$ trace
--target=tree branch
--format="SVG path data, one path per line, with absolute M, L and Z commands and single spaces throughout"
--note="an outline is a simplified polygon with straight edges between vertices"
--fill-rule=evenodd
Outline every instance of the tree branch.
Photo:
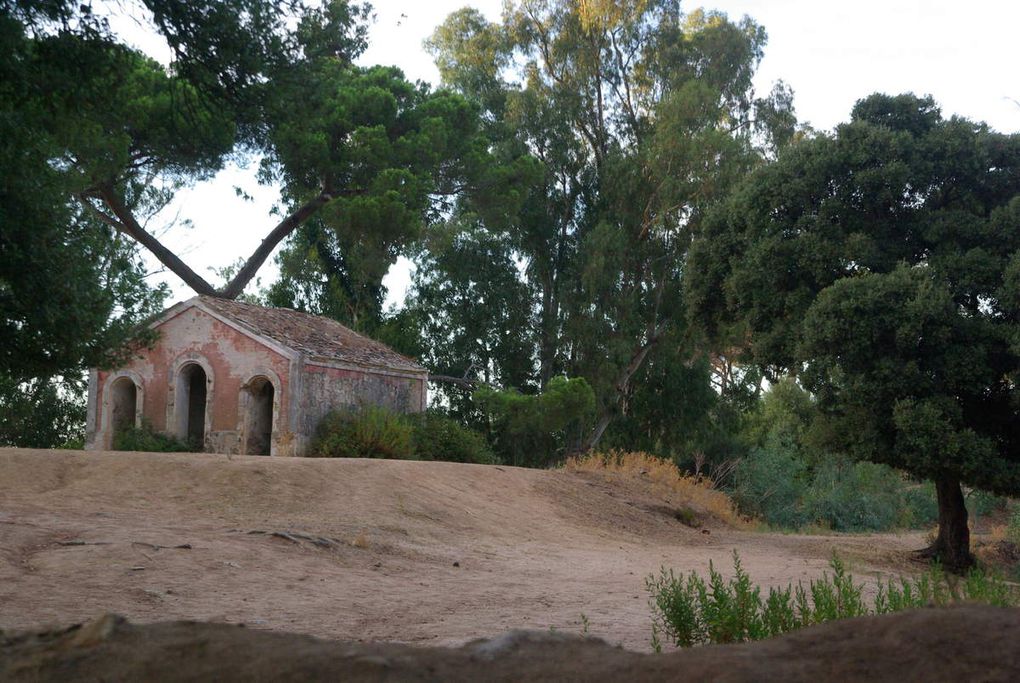
M 261 243 L 227 285 L 218 290 L 193 270 L 156 238 L 141 226 L 110 184 L 97 185 L 89 195 L 80 195 L 80 199 L 100 220 L 133 239 L 155 256 L 164 266 L 179 277 L 197 294 L 235 300 L 242 292 L 279 243 L 289 235 L 332 199 L 334 195 L 324 191 L 298 208 L 282 220 L 277 225 Z M 104 202 L 112 212 L 112 216 L 98 208 L 89 200 L 89 196 L 94 196 Z M 349 191 L 352 195 L 358 191 Z
M 199 295 L 218 295 L 213 286 L 189 267 L 182 260 L 142 227 L 125 204 L 109 184 L 102 184 L 96 188 L 98 195 L 116 216 L 116 220 L 92 206 L 90 202 L 85 202 L 105 222 L 133 239 L 144 247 Z
M 443 375 L 428 374 L 428 382 L 451 384 L 467 390 L 473 390 L 483 383 L 479 380 L 462 377 L 458 377 Z
M 278 244 L 326 204 L 333 199 L 333 195 L 324 191 L 304 204 L 281 221 L 267 236 L 225 287 L 213 295 L 228 299 L 236 299 L 241 293 Z

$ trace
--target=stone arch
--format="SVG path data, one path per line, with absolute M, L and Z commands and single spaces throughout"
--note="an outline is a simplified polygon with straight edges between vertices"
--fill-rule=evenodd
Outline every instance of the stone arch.
M 278 428 L 279 422 L 281 394 L 281 384 L 278 376 L 271 370 L 259 368 L 247 378 L 241 386 L 238 404 L 239 408 L 239 425 L 241 453 L 251 455 L 273 455 L 274 436 Z
M 211 426 L 212 408 L 214 400 L 214 377 L 211 365 L 204 357 L 193 353 L 189 353 L 177 359 L 172 368 L 169 390 L 171 400 L 167 403 L 172 409 L 172 419 L 167 421 L 174 436 L 190 444 L 197 450 L 205 450 Z
M 125 428 L 140 426 L 143 413 L 144 399 L 144 385 L 140 375 L 127 369 L 109 375 L 106 379 L 103 395 L 103 421 L 102 428 L 105 435 L 103 448 L 111 448 L 115 433 Z

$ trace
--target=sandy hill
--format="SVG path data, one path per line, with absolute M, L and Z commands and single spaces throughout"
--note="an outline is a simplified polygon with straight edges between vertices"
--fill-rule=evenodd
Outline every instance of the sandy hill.
M 0 449 L 0 629 L 37 629 L 49 624 L 66 624 L 114 611 L 140 623 L 178 619 L 247 624 L 250 628 L 299 632 L 324 638 L 452 645 L 518 628 L 579 632 L 585 619 L 591 634 L 636 650 L 648 649 L 651 623 L 643 579 L 663 566 L 704 571 L 710 560 L 726 568 L 736 548 L 753 579 L 779 585 L 821 574 L 834 547 L 853 561 L 859 577 L 889 569 L 907 549 L 922 545 L 919 536 L 816 537 L 756 533 L 732 527 L 705 507 L 639 472 L 631 474 L 527 470 L 508 467 L 389 461 L 288 459 L 190 454 L 94 453 Z

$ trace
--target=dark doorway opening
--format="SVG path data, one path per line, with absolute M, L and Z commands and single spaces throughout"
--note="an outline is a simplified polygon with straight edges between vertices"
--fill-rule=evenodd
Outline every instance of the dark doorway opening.
M 131 428 L 135 427 L 136 423 L 137 395 L 137 388 L 133 380 L 128 377 L 121 377 L 114 381 L 111 387 L 111 422 L 112 434 L 117 434 Z
M 178 436 L 186 441 L 190 447 L 197 451 L 204 451 L 206 406 L 207 400 L 207 378 L 204 368 L 194 363 L 183 366 L 178 379 Z
M 273 425 L 274 387 L 268 379 L 263 377 L 259 377 L 252 380 L 249 384 L 249 392 L 247 426 L 247 437 L 245 453 L 251 455 L 270 455 Z

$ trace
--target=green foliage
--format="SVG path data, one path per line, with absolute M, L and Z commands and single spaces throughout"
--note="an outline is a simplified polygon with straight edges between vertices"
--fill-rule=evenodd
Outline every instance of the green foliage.
M 496 461 L 482 435 L 466 427 L 446 415 L 433 411 L 416 414 L 397 413 L 380 406 L 365 405 L 361 407 L 332 411 L 321 420 L 309 452 L 310 457 L 379 458 L 490 464 Z
M 774 374 L 791 369 L 816 399 L 823 418 L 818 434 L 830 449 L 854 459 L 885 463 L 940 482 L 948 511 L 961 482 L 1002 494 L 1020 491 L 1020 381 L 1020 353 L 1015 268 L 1020 242 L 1020 136 L 996 134 L 985 126 L 956 117 L 945 119 L 930 97 L 872 95 L 856 104 L 849 122 L 826 134 L 791 145 L 775 162 L 756 171 L 706 221 L 691 250 L 685 285 L 690 319 L 721 344 L 740 338 L 745 360 L 769 369 Z M 970 552 L 958 542 L 967 536 L 942 529 L 935 548 L 951 564 L 967 564 Z M 960 530 L 967 522 L 948 513 L 943 519 Z
M 84 383 L 71 381 L 33 380 L 21 382 L 0 373 L 0 446 L 9 446 L 31 448 L 54 448 L 83 443 L 86 412 Z
M 189 444 L 172 436 L 155 431 L 147 420 L 143 420 L 141 426 L 130 426 L 119 430 L 114 434 L 112 442 L 112 450 L 123 451 L 166 452 L 189 452 L 201 450 L 201 445 Z
M 739 510 L 744 514 L 765 520 L 769 524 L 782 528 L 797 529 L 812 521 L 804 504 L 804 497 L 810 482 L 807 464 L 790 450 L 775 447 L 756 449 L 740 462 L 734 476 L 733 499 Z
M 308 454 L 313 457 L 378 458 L 396 459 L 418 459 L 415 452 L 414 429 L 406 418 L 380 406 L 365 405 L 357 408 L 332 411 L 321 420 Z
M 748 455 L 741 460 L 735 471 L 733 497 L 743 513 L 761 518 L 771 525 L 787 529 L 817 526 L 839 531 L 872 531 L 924 524 L 936 519 L 932 512 L 918 509 L 933 500 L 930 488 L 919 491 L 890 467 L 855 461 L 827 453 L 816 444 L 818 412 L 813 398 L 792 379 L 785 378 L 771 386 L 745 420 L 743 435 L 751 447 Z
M 494 450 L 503 462 L 517 466 L 546 467 L 555 464 L 577 447 L 594 412 L 594 396 L 590 386 L 583 378 L 556 377 L 550 381 L 545 391 L 536 395 L 526 395 L 515 390 L 501 391 L 486 387 L 476 390 L 474 400 L 489 419 L 491 440 Z
M 914 528 L 933 523 L 938 517 L 932 485 L 915 484 L 887 466 L 864 462 L 853 462 L 834 456 L 823 457 L 812 466 L 792 449 L 774 445 L 755 449 L 739 463 L 734 475 L 733 499 L 742 513 L 762 519 L 776 528 L 797 529 L 811 526 L 846 532 L 884 531 L 896 528 Z
M 464 9 L 450 15 L 429 41 L 444 83 L 480 106 L 492 149 L 505 157 L 527 148 L 541 164 L 535 181 L 517 211 L 494 220 L 490 212 L 472 211 L 481 219 L 464 221 L 460 210 L 448 224 L 472 243 L 495 245 L 476 262 L 458 263 L 454 304 L 438 301 L 429 335 L 436 350 L 470 352 L 472 358 L 449 364 L 458 377 L 469 367 L 502 388 L 545 391 L 554 376 L 584 377 L 594 392 L 596 412 L 584 445 L 593 447 L 605 433 L 606 443 L 676 455 L 707 449 L 721 433 L 719 422 L 700 428 L 715 404 L 705 371 L 685 329 L 680 285 L 687 246 L 706 209 L 745 171 L 785 137 L 777 131 L 793 122 L 787 88 L 780 86 L 769 99 L 756 97 L 751 82 L 765 42 L 765 32 L 751 20 L 731 21 L 721 13 L 697 11 L 682 15 L 671 1 L 618 4 L 597 10 L 585 3 L 560 0 L 544 3 L 510 2 L 499 22 L 490 22 L 476 9 Z M 485 275 L 517 282 L 485 300 L 505 305 L 460 305 L 465 298 L 485 288 Z M 425 278 L 414 286 L 434 300 L 433 263 L 444 260 L 444 245 L 429 243 Z
M 420 360 L 436 374 L 480 380 L 486 383 L 526 391 L 535 389 L 533 349 L 534 322 L 529 288 L 521 279 L 511 244 L 505 237 L 487 230 L 476 215 L 462 215 L 431 231 L 418 254 L 410 292 L 401 315 L 412 319 L 421 339 Z M 462 389 L 434 383 L 432 389 L 448 403 L 450 412 L 465 420 L 477 420 L 476 410 L 469 394 Z
M 600 448 L 636 450 L 658 454 L 687 463 L 697 454 L 703 454 L 712 466 L 733 456 L 733 444 L 727 443 L 735 434 L 732 428 L 733 408 L 727 397 L 722 397 L 712 389 L 710 366 L 706 357 L 690 358 L 690 349 L 673 335 L 669 335 L 655 354 L 650 356 L 636 374 L 625 414 L 616 416 L 600 443 Z
M 151 80 L 151 63 L 121 50 L 109 49 L 62 34 L 32 40 L 21 26 L 0 10 L 0 178 L 0 335 L 0 373 L 20 382 L 31 380 L 46 385 L 55 376 L 77 377 L 89 366 L 113 364 L 122 358 L 135 324 L 159 309 L 166 290 L 150 290 L 144 279 L 146 272 L 133 247 L 77 201 L 74 196 L 83 192 L 88 170 L 70 167 L 69 158 L 94 159 L 102 146 L 118 157 L 127 154 L 121 145 L 123 127 L 109 123 L 114 108 L 149 87 L 164 95 L 133 102 L 133 116 L 152 117 L 170 94 Z M 100 91 L 103 114 L 95 112 Z
M 811 625 L 835 620 L 966 601 L 1001 606 L 1020 606 L 1020 593 L 996 575 L 976 570 L 961 579 L 946 574 L 937 567 L 913 579 L 902 578 L 897 581 L 877 582 L 875 599 L 870 607 L 864 597 L 864 585 L 856 583 L 843 562 L 835 554 L 830 562 L 832 574 L 824 573 L 821 579 L 782 588 L 770 588 L 766 597 L 762 598 L 762 589 L 753 583 L 740 564 L 739 555 L 734 551 L 734 573 L 728 581 L 710 563 L 707 581 L 694 572 L 684 575 L 663 567 L 658 576 L 650 575 L 645 579 L 653 615 L 653 642 L 661 642 L 660 634 L 667 636 L 678 648 L 708 643 L 732 643 L 764 639 Z
M 753 446 L 762 447 L 768 444 L 782 444 L 797 451 L 802 456 L 809 459 L 811 450 L 805 440 L 816 414 L 816 408 L 812 397 L 793 378 L 785 377 L 778 382 L 772 384 L 747 414 L 744 425 L 743 436 Z
M 856 532 L 893 529 L 900 526 L 913 516 L 904 499 L 907 483 L 902 476 L 888 467 L 865 462 L 848 462 L 829 457 L 815 468 L 811 485 L 806 493 L 804 505 L 808 518 L 816 523 L 836 531 Z
M 427 461 L 445 461 L 482 464 L 494 464 L 495 458 L 483 436 L 477 432 L 463 425 L 451 417 L 435 411 L 427 411 L 410 417 L 413 424 L 413 433 L 415 453 L 419 459 Z

